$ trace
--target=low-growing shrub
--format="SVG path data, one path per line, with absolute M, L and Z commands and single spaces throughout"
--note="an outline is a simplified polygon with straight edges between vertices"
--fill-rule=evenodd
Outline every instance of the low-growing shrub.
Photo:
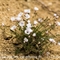
M 38 55 L 36 56 L 41 55 L 42 55 L 47 51 L 49 46 L 51 42 L 56 43 L 56 41 L 52 38 L 56 37 L 49 31 L 54 29 L 56 24 L 55 23 L 54 21 L 51 25 L 50 23 L 50 19 L 48 17 L 44 19 L 42 18 L 38 18 L 35 20 L 33 21 L 35 22 L 30 22 L 33 20 L 29 20 L 30 18 L 30 9 L 25 9 L 23 14 L 21 11 L 17 16 L 18 17 L 11 17 L 11 21 L 16 23 L 16 25 L 10 26 L 10 32 L 12 36 L 13 37 L 10 37 L 12 41 L 13 39 L 13 44 L 15 48 L 16 46 L 15 53 L 16 54 L 17 54 L 21 53 L 25 55 L 31 55 L 29 54 L 34 55 Z M 36 11 L 39 9 L 37 7 L 33 8 L 35 9 L 35 13 L 36 15 Z M 8 39 L 9 38 L 5 39 L 8 40 Z

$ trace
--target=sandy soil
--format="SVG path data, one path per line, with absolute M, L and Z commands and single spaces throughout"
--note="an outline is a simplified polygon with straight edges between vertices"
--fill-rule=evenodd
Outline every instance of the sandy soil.
M 60 0 L 26 0 L 28 1 L 22 0 L 0 0 L 0 26 L 3 22 L 6 26 L 10 26 L 14 24 L 14 23 L 11 22 L 10 19 L 12 16 L 16 16 L 19 12 L 23 12 L 24 10 L 24 9 L 28 8 L 26 9 L 30 8 L 32 12 L 31 13 L 32 18 L 34 16 L 33 12 L 34 14 L 34 10 L 33 10 L 35 6 L 39 8 L 39 11 L 37 11 L 37 16 L 33 18 L 30 19 L 31 21 L 39 17 L 42 18 L 44 18 L 49 17 L 51 21 L 56 20 L 56 21 L 60 21 Z M 14 47 L 11 42 L 13 42 L 11 40 L 7 41 L 3 39 L 2 32 L 1 28 L 0 31 L 0 57 L 1 59 L 0 60 L 30 60 L 30 59 L 24 58 L 18 58 L 20 57 L 16 58 L 14 56 Z M 50 50 L 50 54 L 46 57 L 47 56 L 43 57 L 42 56 L 42 60 L 60 60 L 60 46 L 56 45 L 53 45 L 52 43 Z M 51 32 L 55 33 L 53 34 L 60 33 L 60 26 L 58 27 L 56 27 L 54 31 Z M 58 13 L 59 18 L 57 20 L 54 16 L 55 12 L 57 15 Z M 8 59 L 10 58 L 4 58 L 3 56 L 7 57 L 5 56 L 9 57 L 7 56 L 12 56 L 12 58 Z M 56 38 L 56 39 L 60 40 L 60 36 Z M 6 33 L 9 34 L 7 30 L 7 27 L 6 29 Z M 33 59 L 31 59 L 31 60 L 35 60 Z

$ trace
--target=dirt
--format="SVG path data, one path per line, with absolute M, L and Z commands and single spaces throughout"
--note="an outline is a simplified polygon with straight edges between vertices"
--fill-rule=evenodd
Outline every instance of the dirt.
M 11 22 L 10 19 L 12 16 L 16 16 L 19 12 L 23 12 L 25 8 L 26 9 L 31 9 L 31 16 L 33 17 L 34 15 L 34 8 L 35 6 L 39 8 L 40 9 L 36 12 L 37 14 L 37 16 L 36 17 L 32 18 L 29 19 L 32 21 L 38 18 L 46 18 L 46 17 L 50 18 L 51 21 L 55 20 L 56 21 L 60 21 L 60 4 L 60 0 L 0 0 L 0 26 L 3 22 L 6 26 L 12 26 L 14 23 Z M 19 58 L 21 57 L 15 58 L 14 55 L 15 57 L 14 52 L 15 49 L 11 42 L 13 41 L 9 40 L 4 40 L 3 33 L 2 35 L 2 31 L 0 28 L 0 60 L 30 60 L 30 58 Z M 55 45 L 53 43 L 49 49 L 50 49 L 50 54 L 47 56 L 42 57 L 42 60 L 60 60 L 60 46 L 59 45 Z M 56 26 L 55 30 L 51 32 L 55 33 L 54 34 L 58 33 L 59 35 L 60 31 L 60 26 Z M 59 17 L 59 18 L 56 19 L 54 16 L 55 12 Z M 56 38 L 57 40 L 56 39 L 57 43 L 59 39 L 60 41 L 60 36 Z M 6 29 L 6 33 L 9 34 L 9 31 L 8 33 L 7 28 L 4 29 Z M 34 60 L 32 57 L 31 60 Z M 22 55 L 21 53 L 20 55 Z M 7 59 L 6 57 L 7 55 Z M 9 55 L 9 59 L 8 57 Z

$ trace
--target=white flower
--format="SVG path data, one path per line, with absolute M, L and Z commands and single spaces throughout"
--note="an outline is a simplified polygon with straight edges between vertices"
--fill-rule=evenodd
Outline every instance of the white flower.
M 58 14 L 54 14 L 55 18 L 57 15 Z
M 30 9 L 25 9 L 24 12 L 26 13 L 30 13 Z
M 49 41 L 53 43 L 57 43 L 56 42 L 54 39 L 50 38 Z
M 56 16 L 56 18 L 59 18 L 59 16 Z
M 21 17 L 23 14 L 21 11 L 18 15 L 18 17 Z
M 9 29 L 13 31 L 16 29 L 16 26 L 14 25 Z
M 26 21 L 29 23 L 30 23 L 30 20 Z
M 48 33 L 48 31 L 45 32 Z
M 15 17 L 11 17 L 10 21 L 11 19 L 11 21 L 15 21 Z
M 50 55 L 50 52 L 45 53 L 48 55 L 46 56 Z
M 2 27 L 3 26 L 6 24 L 2 23 Z
M 30 18 L 30 15 L 29 14 L 25 14 L 25 18 L 28 19 Z
M 38 21 L 39 22 L 43 22 L 43 20 L 39 18 Z
M 33 33 L 33 37 L 37 36 L 36 35 L 36 33 Z
M 28 22 L 27 27 L 31 28 L 32 27 L 30 22 L 29 24 Z
M 59 27 L 60 26 L 60 22 L 57 21 L 56 23 Z
M 35 11 L 40 10 L 36 7 L 34 7 L 34 10 L 37 10 Z
M 25 21 L 20 21 L 19 24 L 19 26 L 23 27 L 25 25 Z
M 22 18 L 20 17 L 16 17 L 17 22 L 18 21 L 22 20 Z
M 34 31 L 30 28 L 28 28 L 25 30 L 25 34 L 29 34 L 28 35 L 32 32 Z
M 34 24 L 36 25 L 38 23 L 35 19 Z
M 24 40 L 24 44 L 26 42 L 28 42 L 28 40 L 25 36 Z
M 58 42 L 58 45 L 60 45 L 60 42 Z

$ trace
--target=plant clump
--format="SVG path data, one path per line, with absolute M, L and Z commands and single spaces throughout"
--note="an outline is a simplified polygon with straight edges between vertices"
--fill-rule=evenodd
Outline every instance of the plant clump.
M 25 9 L 24 12 L 20 12 L 16 17 L 14 16 L 13 18 L 12 16 L 10 20 L 13 22 L 16 22 L 16 25 L 10 26 L 10 30 L 13 35 L 12 37 L 14 38 L 12 39 L 17 41 L 12 43 L 14 44 L 13 45 L 16 47 L 15 54 L 23 53 L 25 55 L 29 55 L 30 54 L 39 56 L 37 55 L 43 55 L 48 49 L 50 42 L 55 43 L 57 42 L 52 38 L 56 37 L 50 32 L 51 28 L 53 30 L 56 24 L 54 23 L 50 24 L 49 19 L 48 17 L 44 19 L 42 18 L 38 18 L 35 20 L 33 21 L 35 22 L 31 22 L 30 17 L 31 17 L 30 14 L 31 13 L 30 9 Z M 36 14 L 36 11 L 40 10 L 36 7 L 34 7 L 35 12 Z

